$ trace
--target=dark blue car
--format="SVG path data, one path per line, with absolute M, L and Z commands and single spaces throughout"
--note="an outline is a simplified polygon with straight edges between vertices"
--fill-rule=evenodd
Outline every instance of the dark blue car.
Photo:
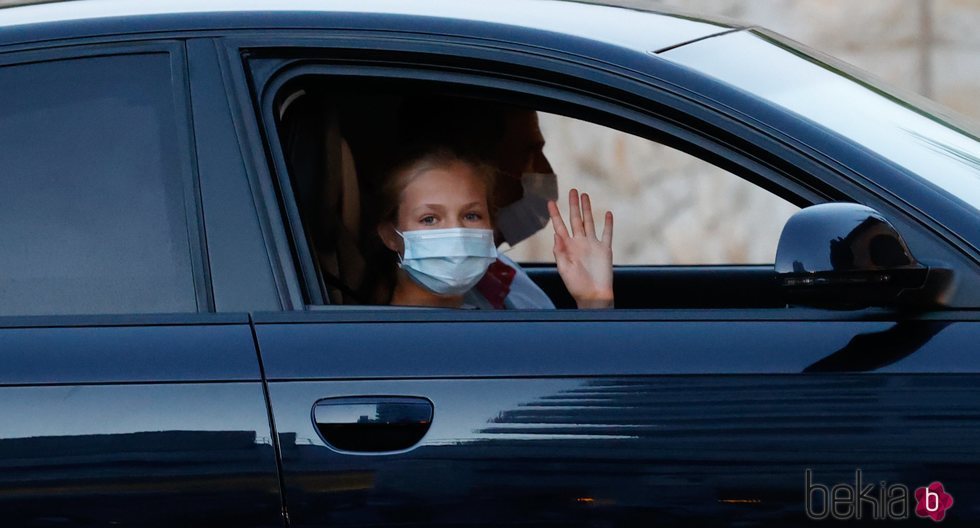
M 875 524 L 894 518 L 974 527 L 980 520 L 980 146 L 976 133 L 933 109 L 897 97 L 849 69 L 764 30 L 622 8 L 550 1 L 454 2 L 91 1 L 1 9 L 0 28 L 0 526 L 786 526 L 842 520 Z M 365 167 L 354 137 L 373 137 L 390 101 L 406 95 L 447 95 L 517 105 L 608 127 L 682 151 L 800 208 L 783 229 L 774 261 L 765 264 L 616 266 L 616 310 L 573 310 L 553 264 L 525 268 L 560 309 L 523 311 L 434 310 L 373 306 L 352 297 L 343 240 L 353 189 L 340 184 L 330 205 L 311 190 L 332 183 L 339 156 Z M 328 228 L 311 228 L 310 206 L 326 214 Z M 360 99 L 360 115 L 335 102 Z

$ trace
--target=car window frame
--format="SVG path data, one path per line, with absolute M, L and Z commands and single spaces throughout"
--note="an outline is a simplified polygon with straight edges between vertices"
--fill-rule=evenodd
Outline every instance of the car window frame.
M 293 245 L 299 277 L 302 282 L 305 304 L 314 306 L 329 305 L 329 301 L 320 289 L 321 281 L 307 242 L 307 235 L 292 188 L 278 133 L 275 128 L 273 102 L 280 89 L 287 83 L 298 77 L 319 75 L 340 77 L 344 76 L 359 77 L 363 71 L 355 66 L 343 68 L 350 71 L 339 72 L 330 67 L 330 73 L 324 72 L 324 66 L 316 65 L 291 66 L 272 80 L 262 95 L 261 110 L 265 136 L 275 170 L 276 184 Z M 487 78 L 481 76 L 471 77 L 466 73 L 452 79 L 441 79 L 437 82 L 443 87 L 458 86 L 471 89 L 487 86 L 480 81 Z M 373 73 L 403 80 L 412 72 L 393 68 L 387 71 Z M 793 194 L 791 199 L 786 199 L 791 190 L 782 187 L 782 192 L 773 194 L 796 205 L 807 198 Z M 772 193 L 772 188 L 760 187 L 756 181 L 750 181 L 739 174 L 728 171 L 732 176 L 746 179 L 749 183 Z M 511 93 L 520 93 L 522 89 L 514 85 Z M 603 126 L 609 126 L 602 122 L 590 121 Z M 823 201 L 813 201 L 805 204 L 823 203 Z M 652 140 L 645 136 L 637 135 L 648 140 Z M 621 129 L 616 129 L 625 133 L 631 133 Z M 700 161 L 711 162 L 699 157 Z M 526 90 L 531 91 L 527 85 Z
M 171 90 L 173 97 L 179 161 L 182 196 L 196 311 L 187 314 L 204 314 L 216 312 L 208 260 L 196 149 L 194 138 L 187 53 L 183 42 L 173 38 L 163 39 L 139 39 L 109 42 L 89 41 L 81 43 L 49 43 L 44 47 L 28 49 L 18 49 L 0 53 L 0 68 L 38 63 L 101 57 L 111 58 L 118 56 L 163 53 L 167 55 L 170 66 Z M 72 315 L 58 315 L 57 317 L 76 317 Z M 90 314 L 95 315 L 125 315 L 121 314 Z M 89 317 L 87 313 L 77 317 Z
M 288 236 L 294 256 L 309 251 L 290 189 L 284 192 L 278 175 L 284 171 L 282 152 L 271 118 L 271 102 L 278 88 L 297 75 L 314 73 L 358 77 L 409 79 L 496 89 L 514 95 L 515 99 L 544 111 L 555 111 L 539 101 L 579 106 L 579 112 L 555 112 L 677 147 L 661 138 L 665 136 L 686 141 L 683 151 L 715 165 L 800 206 L 831 201 L 871 203 L 896 224 L 908 240 L 948 254 L 957 251 L 925 223 L 847 175 L 853 170 L 810 146 L 752 120 L 736 121 L 710 98 L 692 101 L 689 95 L 666 84 L 645 83 L 644 103 L 665 105 L 657 108 L 639 107 L 632 101 L 611 98 L 612 87 L 605 93 L 591 92 L 572 82 L 558 86 L 548 80 L 505 72 L 501 62 L 514 58 L 533 62 L 552 61 L 556 58 L 537 49 L 529 51 L 516 44 L 504 50 L 499 46 L 472 49 L 452 38 L 431 41 L 417 37 L 410 42 L 386 37 L 319 32 L 284 30 L 272 35 L 247 36 L 225 39 L 228 59 L 236 62 L 243 79 L 247 77 L 253 112 L 260 121 L 252 126 L 270 157 L 262 171 L 270 179 L 276 202 L 285 207 L 280 236 Z M 462 50 L 481 57 L 490 53 L 498 69 L 468 64 L 466 72 L 446 68 L 438 59 L 460 62 L 451 52 Z M 563 65 L 596 73 L 602 83 L 614 78 L 634 88 L 639 79 L 619 71 L 571 60 Z M 708 116 L 715 127 L 710 130 L 694 129 L 677 121 L 678 106 L 698 104 L 701 117 Z M 306 310 L 304 271 L 293 261 L 300 296 L 286 310 Z M 755 135 L 737 148 L 724 143 L 713 134 L 734 132 Z M 378 54 L 396 51 L 396 59 L 379 58 Z M 534 71 L 543 78 L 552 73 L 540 67 Z M 312 270 L 313 264 L 307 259 L 306 266 Z M 772 107 L 759 110 L 774 113 Z
M 298 77 L 315 75 L 332 76 L 359 76 L 363 73 L 358 66 L 344 67 L 350 71 L 339 72 L 330 67 L 329 73 L 323 71 L 324 65 L 301 65 L 288 67 L 266 86 L 262 96 L 261 109 L 262 123 L 275 171 L 276 185 L 286 219 L 285 225 L 289 230 L 298 269 L 297 277 L 302 281 L 301 285 L 304 295 L 304 305 L 321 306 L 330 304 L 321 291 L 319 278 L 307 240 L 305 230 L 289 178 L 285 160 L 277 131 L 275 130 L 273 100 L 280 89 L 287 83 Z M 464 74 L 454 79 L 439 79 L 439 84 L 446 87 L 457 85 L 472 88 L 480 86 L 483 76 L 472 77 Z M 385 77 L 404 79 L 411 70 L 392 69 L 382 72 Z M 794 194 L 791 203 L 799 204 L 803 197 Z M 517 87 L 510 87 L 514 94 L 521 90 Z M 759 186 L 756 182 L 750 180 L 751 184 Z M 785 200 L 786 196 L 776 195 Z M 771 192 L 771 189 L 759 187 Z M 420 80 L 424 80 L 424 76 L 420 76 Z

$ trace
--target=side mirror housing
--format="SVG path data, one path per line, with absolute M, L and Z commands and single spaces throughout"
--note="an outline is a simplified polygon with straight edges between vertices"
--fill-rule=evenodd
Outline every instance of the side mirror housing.
M 925 266 L 914 257 L 898 231 L 879 213 L 870 207 L 851 203 L 826 203 L 805 208 L 793 215 L 785 225 L 778 244 L 775 267 L 778 279 L 789 303 L 839 308 L 860 308 L 870 306 L 909 305 L 922 306 L 936 304 L 951 281 L 950 270 Z

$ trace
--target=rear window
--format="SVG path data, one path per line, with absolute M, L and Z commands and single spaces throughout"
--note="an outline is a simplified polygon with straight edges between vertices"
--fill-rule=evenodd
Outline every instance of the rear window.
M 70 59 L 0 66 L 0 295 L 0 315 L 196 312 L 198 308 L 189 220 L 194 218 L 189 166 L 178 126 L 170 56 L 163 52 Z

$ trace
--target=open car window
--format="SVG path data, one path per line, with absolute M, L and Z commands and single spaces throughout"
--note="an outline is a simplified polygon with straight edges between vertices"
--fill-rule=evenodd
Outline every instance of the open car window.
M 616 214 L 616 233 L 613 246 L 617 308 L 784 306 L 774 286 L 772 265 L 781 227 L 799 207 L 740 177 L 699 158 L 651 140 L 571 116 L 562 115 L 526 105 L 536 112 L 546 143 L 544 152 L 557 175 L 559 203 L 567 216 L 567 191 L 574 186 L 592 195 L 598 219 L 606 209 Z M 325 88 L 321 78 L 286 84 L 276 95 L 274 111 L 282 158 L 310 254 L 304 273 L 308 288 L 319 288 L 320 300 L 313 294 L 308 306 L 363 307 L 385 305 L 385 295 L 374 282 L 379 255 L 377 229 L 379 185 L 383 175 L 385 154 L 398 147 L 398 115 L 407 95 L 397 90 L 340 90 Z M 526 274 L 558 308 L 575 307 L 554 267 L 552 228 L 550 224 L 514 247 L 502 242 L 499 249 L 508 259 L 524 264 Z

